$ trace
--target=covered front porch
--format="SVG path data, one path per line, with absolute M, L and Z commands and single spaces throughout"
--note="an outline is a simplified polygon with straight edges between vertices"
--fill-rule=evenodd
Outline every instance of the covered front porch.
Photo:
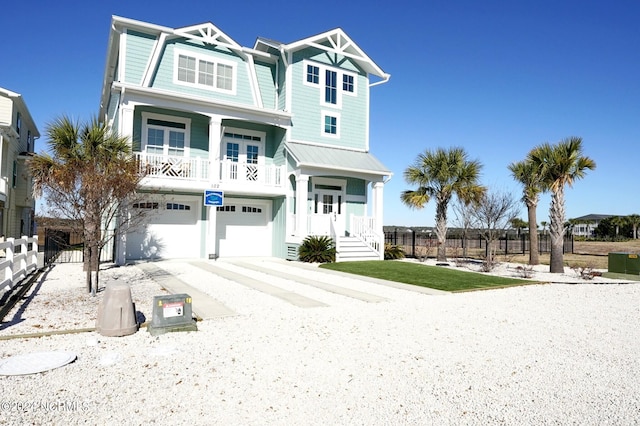
M 383 214 L 383 190 L 385 181 L 391 174 L 373 157 L 368 153 L 297 144 L 288 142 L 286 146 L 289 155 L 296 163 L 297 169 L 289 174 L 287 232 L 287 243 L 300 244 L 308 235 L 327 235 L 334 239 L 338 253 L 337 260 L 356 260 L 362 258 L 383 259 L 384 253 Z

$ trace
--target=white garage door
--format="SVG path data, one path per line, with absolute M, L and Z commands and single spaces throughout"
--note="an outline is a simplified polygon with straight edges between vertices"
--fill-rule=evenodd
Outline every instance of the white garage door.
M 127 259 L 180 258 L 191 258 L 200 257 L 201 238 L 200 225 L 198 220 L 199 202 L 193 201 L 172 201 L 168 202 L 150 202 L 137 204 L 134 208 L 145 209 L 147 215 L 144 220 L 145 224 L 127 235 Z
M 236 200 L 230 201 L 225 200 L 225 206 L 217 207 L 216 216 L 217 216 L 216 231 L 220 257 L 271 256 L 272 252 L 271 226 L 268 219 L 272 202 L 268 201 L 245 200 L 241 201 Z

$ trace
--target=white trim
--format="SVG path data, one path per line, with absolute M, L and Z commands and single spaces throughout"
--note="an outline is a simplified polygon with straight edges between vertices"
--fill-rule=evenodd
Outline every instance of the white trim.
M 359 75 L 356 73 L 343 70 L 342 77 L 340 83 L 341 90 L 345 95 L 350 96 L 357 96 L 358 88 L 358 79 Z M 353 77 L 353 92 L 347 91 L 343 89 L 344 80 L 343 80 L 345 75 Z
M 157 38 L 152 51 L 153 52 L 149 60 L 143 77 L 142 86 L 149 87 L 152 78 L 157 67 L 160 55 L 165 45 L 167 37 L 167 33 L 161 33 L 159 38 Z
M 321 136 L 324 137 L 334 139 L 339 139 L 340 137 L 341 118 L 340 113 L 334 111 L 322 110 L 321 113 Z M 336 118 L 336 134 L 327 133 L 325 130 L 326 122 L 326 117 L 332 117 Z
M 120 35 L 119 44 L 119 55 L 117 69 L 117 81 L 126 82 L 126 66 L 127 46 L 127 42 L 128 28 Z M 116 76 L 114 72 L 114 81 Z
M 235 62 L 223 60 L 215 56 L 205 55 L 201 53 L 179 48 L 174 48 L 173 52 L 174 56 L 173 73 L 173 84 L 208 90 L 232 95 L 236 95 L 237 81 L 237 65 Z M 186 82 L 178 79 L 178 72 L 179 58 L 181 55 L 193 58 L 196 60 L 195 81 L 194 83 Z M 214 81 L 214 85 L 210 86 L 198 83 L 199 63 L 201 61 L 206 61 L 214 64 L 214 72 L 213 77 Z M 229 90 L 217 87 L 217 65 L 223 65 L 231 67 L 232 73 L 232 89 Z
M 149 125 L 148 124 L 148 119 L 153 119 L 165 121 L 185 124 L 184 157 L 190 157 L 190 128 L 191 120 L 187 118 L 183 117 L 159 114 L 146 112 L 141 113 L 142 118 L 141 133 L 141 152 L 146 152 Z M 169 147 L 165 140 L 163 144 L 163 149 L 164 155 L 168 155 Z M 169 127 L 163 127 L 165 129 L 173 129 Z M 154 125 L 151 127 L 162 127 Z
M 257 76 L 256 67 L 253 56 L 248 55 L 247 64 L 249 79 L 253 96 L 253 100 L 257 107 L 262 108 L 264 107 L 263 104 L 262 96 Z

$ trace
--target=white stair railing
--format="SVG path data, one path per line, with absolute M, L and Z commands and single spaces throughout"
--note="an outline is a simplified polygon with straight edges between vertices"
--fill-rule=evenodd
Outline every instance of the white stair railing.
M 351 224 L 350 222 L 351 235 L 358 238 L 370 247 L 374 251 L 377 253 L 380 259 L 384 259 L 384 236 L 376 231 L 376 220 L 374 217 L 366 216 L 351 216 Z

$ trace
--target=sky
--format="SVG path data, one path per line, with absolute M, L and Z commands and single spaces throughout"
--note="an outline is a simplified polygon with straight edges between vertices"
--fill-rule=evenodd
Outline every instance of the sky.
M 598 167 L 566 190 L 566 219 L 592 214 L 626 215 L 640 212 L 637 168 L 640 164 L 640 3 L 636 0 L 599 0 L 411 1 L 375 2 L 326 0 L 320 3 L 295 1 L 225 2 L 146 0 L 79 1 L 21 0 L 5 4 L 0 42 L 0 87 L 22 94 L 41 134 L 49 122 L 63 114 L 85 120 L 98 113 L 111 16 L 116 15 L 174 28 L 211 22 L 242 46 L 252 47 L 259 36 L 288 43 L 339 27 L 392 78 L 388 82 L 371 88 L 370 121 L 370 151 L 394 173 L 384 190 L 384 225 L 434 226 L 436 206 L 432 200 L 421 210 L 412 210 L 400 203 L 400 192 L 413 188 L 403 180 L 403 173 L 425 149 L 460 147 L 484 165 L 480 181 L 492 191 L 511 192 L 518 200 L 523 192 L 506 167 L 512 162 L 522 160 L 533 147 L 545 142 L 555 143 L 570 136 L 582 137 L 584 154 L 594 160 Z M 548 221 L 550 195 L 543 195 L 538 206 L 538 221 Z M 36 152 L 46 148 L 45 137 L 36 141 Z M 526 221 L 526 210 L 523 204 L 520 217 Z

